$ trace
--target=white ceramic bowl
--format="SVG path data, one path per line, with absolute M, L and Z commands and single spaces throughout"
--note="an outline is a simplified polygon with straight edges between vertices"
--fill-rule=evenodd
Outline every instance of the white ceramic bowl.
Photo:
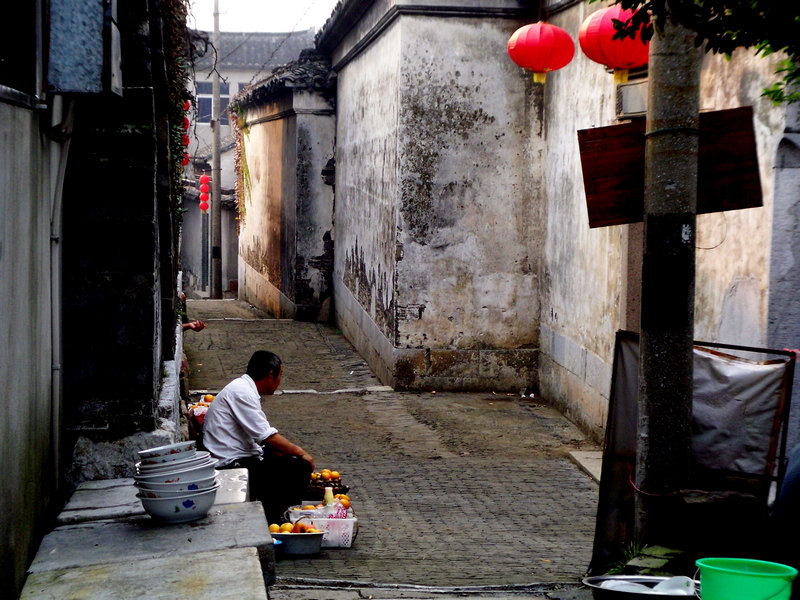
M 193 457 L 189 457 L 183 460 L 172 461 L 164 463 L 146 465 L 142 460 L 134 465 L 138 474 L 151 474 L 169 471 L 177 471 L 203 464 L 210 458 L 210 453 L 204 451 L 200 452 L 196 452 Z
M 199 479 L 191 481 L 183 481 L 175 483 L 166 483 L 138 481 L 133 484 L 140 490 L 154 490 L 190 492 L 207 489 L 216 484 L 217 480 L 215 475 L 203 479 Z
M 219 487 L 219 484 L 214 477 L 211 484 L 201 487 L 195 483 L 182 486 L 190 489 L 176 490 L 156 490 L 143 486 L 138 483 L 132 484 L 139 490 L 139 494 L 146 498 L 175 498 L 189 494 L 197 494 L 201 492 L 206 492 L 212 488 Z
M 187 441 L 146 449 L 138 452 L 140 460 L 145 460 L 156 459 L 160 457 L 165 457 L 182 452 L 192 450 L 196 450 L 196 441 Z
M 215 490 L 219 487 L 219 483 L 216 483 L 211 486 L 200 489 L 178 491 L 156 490 L 142 488 L 137 485 L 136 487 L 139 489 L 138 498 L 178 498 L 200 494 L 213 490 Z
M 175 462 L 182 461 L 194 458 L 198 452 L 193 448 L 170 454 L 153 457 L 145 458 L 135 464 L 140 465 L 154 466 L 163 465 Z
M 140 500 L 145 511 L 154 518 L 171 523 L 178 523 L 196 520 L 206 516 L 214 502 L 216 496 L 217 488 L 212 489 L 197 493 L 191 493 L 171 498 L 148 498 L 138 494 Z
M 207 463 L 195 467 L 177 471 L 171 471 L 148 474 L 137 474 L 133 477 L 135 481 L 146 483 L 178 483 L 203 479 L 215 475 L 215 465 L 219 462 L 215 459 L 208 459 Z

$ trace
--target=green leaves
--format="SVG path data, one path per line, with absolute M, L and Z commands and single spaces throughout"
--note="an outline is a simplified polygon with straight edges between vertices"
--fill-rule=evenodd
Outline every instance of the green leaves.
M 652 18 L 656 27 L 668 18 L 697 33 L 695 46 L 705 45 L 705 51 L 730 55 L 738 48 L 754 48 L 759 55 L 766 56 L 781 51 L 788 57 L 780 63 L 775 73 L 782 79 L 766 89 L 763 94 L 777 103 L 800 101 L 800 92 L 795 88 L 800 82 L 800 2 L 794 1 L 759 0 L 619 0 L 615 3 L 627 9 L 639 11 L 625 23 L 615 21 L 615 39 L 634 37 L 639 30 L 643 42 L 651 39 L 654 32 Z

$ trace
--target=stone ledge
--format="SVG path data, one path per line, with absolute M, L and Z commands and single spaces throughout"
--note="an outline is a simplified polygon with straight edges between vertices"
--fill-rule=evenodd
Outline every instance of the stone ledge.
M 265 580 L 270 585 L 274 580 L 274 549 L 260 501 L 214 506 L 205 518 L 193 522 L 174 524 L 162 524 L 148 516 L 138 516 L 94 521 L 60 526 L 45 536 L 32 563 L 28 569 L 28 574 L 117 563 L 122 556 L 127 561 L 140 561 L 175 556 L 189 563 L 194 555 L 200 552 L 252 547 L 257 550 Z
M 19 600 L 31 600 L 45 598 L 81 598 L 86 599 L 113 598 L 146 598 L 150 600 L 173 600 L 190 596 L 194 598 L 213 598 L 217 600 L 267 600 L 266 588 L 256 549 L 251 547 L 197 553 L 190 556 L 166 556 L 152 559 L 128 560 L 107 564 L 39 572 L 29 575 Z

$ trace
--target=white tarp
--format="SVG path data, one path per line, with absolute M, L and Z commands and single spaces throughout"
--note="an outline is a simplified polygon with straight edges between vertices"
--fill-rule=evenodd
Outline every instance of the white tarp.
M 784 398 L 784 386 L 787 364 L 785 360 L 758 362 L 695 347 L 694 356 L 693 415 L 692 454 L 698 466 L 711 469 L 755 474 L 772 475 Z

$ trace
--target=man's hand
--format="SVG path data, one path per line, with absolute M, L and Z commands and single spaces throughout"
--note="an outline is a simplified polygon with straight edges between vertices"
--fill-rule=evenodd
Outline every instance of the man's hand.
M 305 453 L 300 456 L 301 459 L 305 460 L 310 463 L 311 467 L 312 472 L 313 471 L 315 467 L 313 457 L 307 453 Z
M 198 332 L 205 328 L 206 326 L 204 322 L 200 320 L 196 320 L 189 323 L 183 324 L 183 330 L 191 329 L 192 330 Z
M 278 454 L 289 456 L 296 456 L 310 463 L 312 470 L 314 469 L 314 462 L 312 456 L 299 446 L 291 442 L 279 433 L 276 433 L 261 441 L 262 445 L 269 446 L 272 451 Z

